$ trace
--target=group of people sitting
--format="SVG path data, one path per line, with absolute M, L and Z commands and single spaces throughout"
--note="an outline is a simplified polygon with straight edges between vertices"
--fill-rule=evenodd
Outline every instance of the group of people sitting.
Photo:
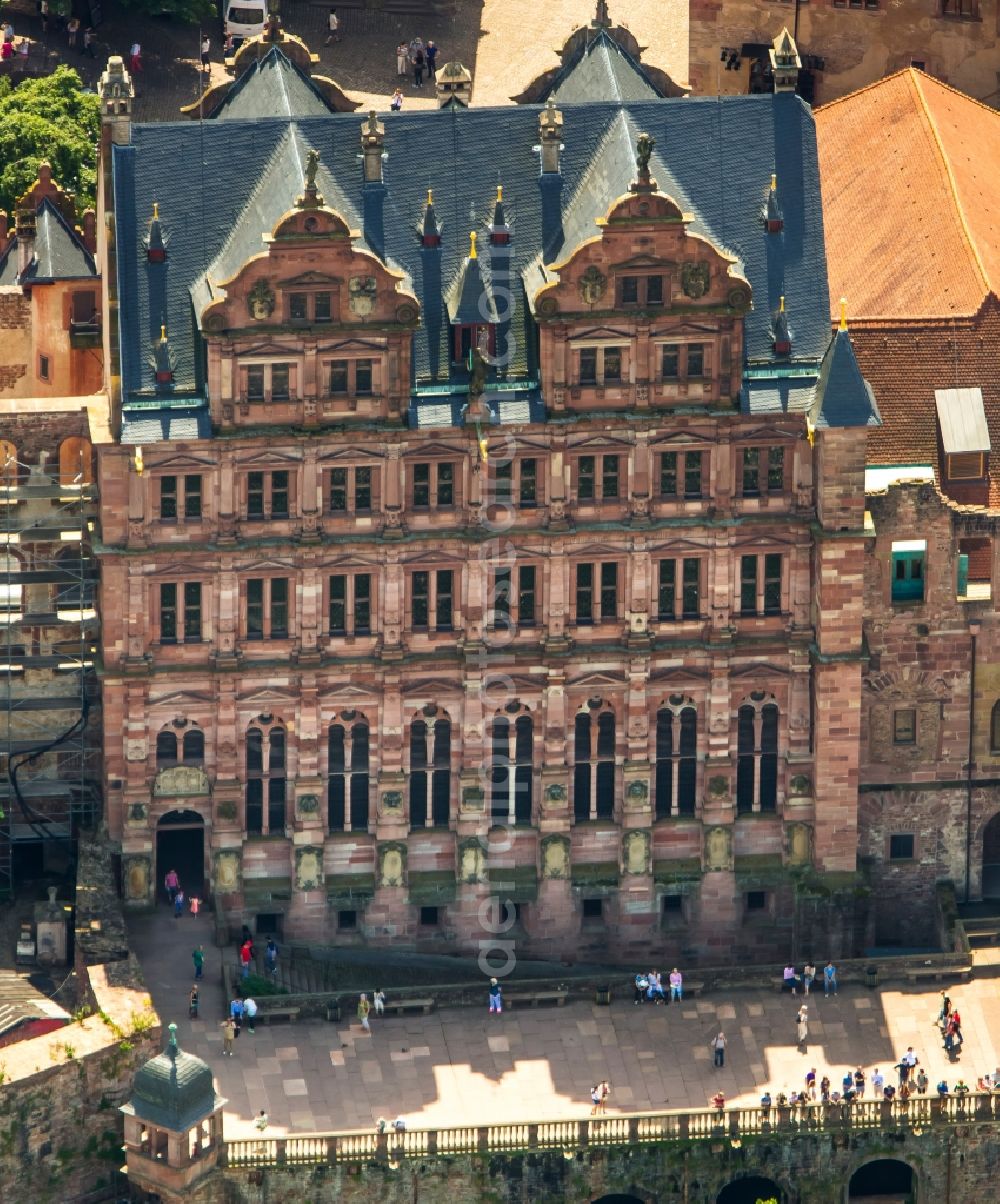
M 668 976 L 669 995 L 663 984 L 661 974 L 656 970 L 652 970 L 647 973 L 640 972 L 636 974 L 634 982 L 635 989 L 634 1004 L 649 1002 L 656 1004 L 667 1003 L 674 1001 L 681 1002 L 683 998 L 683 977 L 676 966 Z

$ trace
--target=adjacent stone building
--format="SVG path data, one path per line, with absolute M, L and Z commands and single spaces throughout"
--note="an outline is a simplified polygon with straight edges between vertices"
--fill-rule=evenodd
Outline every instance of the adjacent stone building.
M 1000 439 L 1000 391 L 996 374 L 1000 347 L 1000 263 L 996 239 L 995 168 L 1000 152 L 1000 115 L 917 71 L 910 69 L 817 111 L 828 259 L 832 287 L 849 298 L 852 337 L 859 362 L 877 392 L 883 423 L 868 438 L 865 636 L 867 659 L 863 705 L 859 852 L 878 880 L 878 942 L 925 946 L 935 881 L 950 879 L 965 900 L 1000 898 L 1000 651 L 995 607 L 1000 588 L 997 529 L 1000 512 L 1000 464 L 991 443 Z
M 254 96 L 255 121 L 231 111 L 201 125 L 131 125 L 121 63 L 105 77 L 110 149 L 104 187 L 114 445 L 100 449 L 100 554 L 108 827 L 121 846 L 126 902 L 146 907 L 170 867 L 190 892 L 212 896 L 223 925 L 304 939 L 470 949 L 496 945 L 559 956 L 784 956 L 790 937 L 825 930 L 821 956 L 856 945 L 857 756 L 862 657 L 864 444 L 878 413 L 844 331 L 831 336 L 814 124 L 786 79 L 777 94 L 712 101 L 662 99 L 636 62 L 631 97 L 573 102 L 571 79 L 545 104 L 352 118 L 302 88 L 294 113 Z M 239 87 L 243 106 L 280 71 L 256 69 Z

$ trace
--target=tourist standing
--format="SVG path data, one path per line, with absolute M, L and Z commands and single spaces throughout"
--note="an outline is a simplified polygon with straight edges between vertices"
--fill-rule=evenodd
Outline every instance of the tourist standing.
M 404 98 L 401 88 L 397 87 L 394 92 L 390 100 L 390 107 L 392 111 L 397 112 L 402 110 Z
M 141 60 L 141 44 L 137 41 L 131 45 L 129 60 L 129 68 L 134 76 L 143 72 L 143 68 Z
M 952 1011 L 952 1006 L 950 998 L 945 990 L 941 990 L 941 1004 L 937 1019 L 938 1026 L 944 1031 Z
M 276 977 L 277 972 L 278 950 L 274 939 L 270 938 L 267 943 L 265 950 L 265 967 L 266 971 L 272 978 Z
M 253 998 L 248 997 L 243 1000 L 243 1009 L 248 1031 L 252 1036 L 255 1032 L 254 1022 L 258 1012 L 258 1006 Z
M 190 911 L 193 916 L 197 917 L 201 904 L 201 900 L 197 897 L 192 897 L 189 902 Z
M 335 7 L 331 7 L 328 14 L 328 35 L 324 44 L 328 46 L 332 43 L 340 41 L 339 28 L 340 21 Z
M 67 33 L 68 47 L 75 50 L 77 43 L 77 38 L 81 25 L 80 20 L 74 16 L 67 22 Z
M 810 994 L 810 989 L 816 977 L 816 966 L 810 962 L 804 966 L 803 975 L 803 992 L 806 997 Z
M 683 977 L 676 965 L 669 974 L 670 1000 L 677 1002 L 682 1002 L 683 996 Z
M 796 1017 L 796 1031 L 798 1048 L 804 1052 L 807 1043 L 808 1033 L 808 1009 L 805 1004 L 800 1009 Z
M 192 953 L 192 958 L 195 974 L 195 979 L 200 980 L 203 974 L 204 956 L 204 951 L 203 946 L 199 945 Z
M 41 20 L 41 26 L 43 35 L 47 35 L 48 31 L 49 15 L 49 0 L 40 0 L 39 7 L 39 12 Z
M 797 992 L 796 988 L 797 984 L 797 980 L 794 966 L 789 964 L 785 966 L 783 973 L 783 989 L 789 991 L 794 996 Z
M 436 45 L 433 41 L 428 41 L 425 52 L 426 65 L 427 65 L 428 78 L 432 83 L 436 77 L 436 60 L 438 53 L 438 49 Z
M 417 49 L 413 59 L 414 83 L 414 87 L 419 89 L 423 87 L 423 76 L 425 64 L 425 55 L 422 47 Z
M 600 1096 L 599 1107 L 599 1111 L 602 1115 L 606 1113 L 606 1107 L 607 1099 L 611 1092 L 609 1081 L 605 1079 L 601 1081 L 599 1088 Z
M 92 59 L 96 59 L 96 51 L 95 47 L 96 39 L 96 33 L 92 27 L 88 27 L 85 31 L 80 51 L 81 56 L 85 53 L 89 55 Z
M 234 1041 L 238 1031 L 232 1017 L 221 1022 L 223 1034 L 223 1055 L 233 1056 Z
M 725 1051 L 727 1043 L 727 1040 L 723 1031 L 719 1031 L 717 1035 L 713 1038 L 710 1044 L 714 1054 L 714 1067 L 719 1068 L 724 1066 Z
M 651 970 L 648 975 L 649 983 L 647 997 L 656 1004 L 663 1003 L 665 998 L 664 990 L 659 972 L 655 970 Z
M 189 996 L 189 1018 L 196 1019 L 199 1013 L 199 993 L 197 984 L 193 984 Z
M 502 990 L 496 978 L 491 978 L 490 982 L 489 997 L 489 1013 L 498 1015 L 502 1013 Z
M 396 71 L 397 77 L 401 77 L 405 79 L 407 74 L 408 54 L 408 46 L 405 41 L 396 46 Z
M 202 71 L 207 73 L 210 69 L 210 48 L 211 44 L 209 36 L 205 35 L 202 39 L 200 52 Z
M 811 1100 L 816 1101 L 816 1072 L 815 1068 L 811 1068 L 807 1073 L 805 1077 L 805 1081 L 806 1093 Z
M 248 938 L 241 947 L 240 952 L 241 974 L 244 979 L 249 978 L 252 953 L 252 946 L 251 942 Z
M 866 1077 L 862 1068 L 858 1067 L 854 1074 L 854 1082 L 855 1094 L 859 1100 L 864 1098 L 866 1086 Z
M 165 876 L 164 881 L 164 885 L 171 905 L 174 903 L 175 897 L 180 888 L 179 879 L 175 869 L 170 869 Z
M 837 986 L 836 969 L 832 962 L 828 962 L 824 968 L 824 995 L 837 994 Z
M 363 1030 L 371 1036 L 371 1031 L 369 1022 L 370 1004 L 365 993 L 361 993 L 357 1010 L 357 1015 Z
M 876 1099 L 881 1096 L 884 1085 L 884 1076 L 877 1066 L 873 1072 L 871 1080 L 873 1095 Z
M 384 992 L 381 987 L 377 987 L 373 995 L 373 1002 L 375 1014 L 380 1017 L 384 1014 L 385 996 Z
M 591 1111 L 592 1116 L 597 1114 L 600 1106 L 600 1083 L 595 1083 L 592 1088 L 591 1093 L 592 1106 Z
M 243 1018 L 243 1000 L 238 996 L 234 996 L 230 1005 L 230 1017 L 234 1025 L 234 1037 L 238 1039 L 241 1030 Z

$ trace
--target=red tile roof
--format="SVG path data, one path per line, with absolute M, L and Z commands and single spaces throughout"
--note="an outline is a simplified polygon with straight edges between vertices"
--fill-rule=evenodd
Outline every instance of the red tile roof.
M 849 318 L 938 318 L 976 314 L 988 292 L 1000 293 L 1000 113 L 913 69 L 907 69 L 815 111 L 831 296 L 836 318 L 839 296 L 847 297 Z

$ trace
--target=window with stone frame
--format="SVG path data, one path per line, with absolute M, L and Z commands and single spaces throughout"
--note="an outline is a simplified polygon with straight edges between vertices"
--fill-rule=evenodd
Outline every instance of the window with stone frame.
M 179 764 L 204 765 L 205 749 L 204 734 L 201 728 L 185 719 L 179 719 L 157 732 L 156 745 L 156 763 L 157 769 L 172 767 Z
M 287 734 L 284 725 L 268 716 L 262 716 L 248 727 L 245 739 L 245 824 L 248 835 L 285 835 L 287 780 Z
M 575 462 L 576 501 L 583 504 L 621 500 L 627 488 L 628 457 L 617 454 L 579 455 Z
M 513 700 L 494 716 L 491 727 L 491 753 L 490 816 L 496 822 L 526 826 L 532 823 L 533 795 L 533 721 L 528 708 Z
M 288 639 L 291 634 L 291 580 L 286 577 L 254 577 L 246 579 L 243 589 L 244 602 L 243 611 L 243 637 L 249 641 Z
M 158 598 L 159 644 L 164 645 L 201 642 L 203 617 L 202 600 L 202 582 L 165 582 L 160 584 Z
M 170 727 L 165 727 L 157 733 L 155 748 L 155 757 L 157 769 L 173 767 L 178 764 L 178 759 L 179 744 L 177 731 Z
M 689 380 L 702 381 L 711 378 L 711 344 L 699 341 L 658 342 L 658 354 L 657 369 L 659 382 L 666 385 L 684 382 Z
M 702 498 L 708 485 L 709 452 L 691 449 L 682 451 L 669 451 L 660 453 L 658 457 L 658 499 L 664 501 L 690 500 Z
M 338 466 L 326 471 L 326 489 L 327 513 L 332 516 L 371 513 L 379 508 L 380 469 L 377 465 L 359 465 L 355 466 Z
M 573 801 L 575 821 L 610 820 L 614 818 L 616 793 L 616 721 L 613 709 L 603 699 L 592 699 L 574 717 L 574 756 Z
M 892 741 L 894 746 L 914 746 L 917 742 L 917 708 L 895 708 L 892 713 Z
M 202 493 L 203 479 L 201 474 L 184 474 L 180 475 L 164 475 L 157 478 L 158 494 L 158 517 L 162 523 L 175 523 L 179 521 L 199 521 L 202 517 Z
M 456 600 L 457 574 L 453 569 L 416 570 L 409 575 L 410 625 L 414 631 L 451 632 L 454 628 L 454 616 Z
M 538 459 L 516 456 L 508 459 L 490 458 L 486 501 L 487 505 L 510 506 L 526 509 L 535 508 L 539 503 Z
M 529 564 L 496 568 L 491 574 L 490 593 L 487 606 L 487 626 L 490 631 L 504 631 L 514 634 L 520 628 L 536 626 L 539 613 L 538 584 L 540 577 L 537 566 Z
M 696 809 L 697 759 L 697 712 L 692 700 L 679 697 L 663 704 L 657 711 L 655 733 L 655 776 L 654 813 L 656 820 L 673 816 L 694 816 Z
M 460 463 L 451 461 L 412 462 L 408 474 L 408 504 L 412 509 L 421 510 L 452 509 L 459 504 Z
M 342 831 L 367 832 L 369 827 L 370 809 L 370 731 L 368 721 L 351 710 L 343 714 L 328 729 L 327 785 L 328 813 L 328 827 L 331 832 Z
M 409 796 L 411 828 L 449 826 L 451 813 L 451 722 L 446 713 L 430 705 L 411 721 L 409 745 Z
M 664 622 L 670 622 L 699 619 L 702 613 L 702 585 L 704 560 L 701 556 L 664 558 L 657 562 L 657 618 Z
M 328 388 L 328 394 L 331 398 L 344 397 L 367 397 L 375 394 L 380 362 L 369 356 L 367 357 L 339 358 L 325 362 L 325 378 Z
M 968 20 L 978 20 L 980 16 L 980 5 L 979 0 L 939 0 L 940 5 L 939 16 Z
M 328 324 L 333 320 L 334 304 L 334 294 L 328 289 L 313 290 L 309 289 L 286 292 L 287 318 L 290 323 L 299 324 Z
M 628 381 L 627 344 L 604 344 L 575 347 L 576 383 L 582 386 L 616 386 Z
M 752 553 L 740 555 L 739 605 L 739 616 L 744 617 L 779 616 L 782 612 L 782 603 L 784 568 L 784 556 L 780 553 Z
M 737 713 L 737 767 L 736 798 L 738 814 L 773 813 L 777 809 L 778 768 L 779 709 L 774 701 L 762 695 L 758 698 L 753 696 L 739 707 Z
M 240 362 L 238 366 L 238 377 L 240 384 L 240 397 L 243 402 L 254 403 L 288 402 L 297 397 L 298 365 L 289 361 Z
M 616 299 L 618 308 L 635 308 L 658 307 L 664 305 L 664 276 L 659 273 L 631 273 L 616 275 Z
M 577 625 L 594 625 L 617 620 L 619 616 L 619 566 L 617 562 L 578 562 L 574 567 L 575 580 L 573 618 Z
M 244 485 L 244 517 L 249 521 L 263 521 L 269 519 L 285 519 L 291 516 L 291 490 L 293 479 L 290 471 L 282 469 L 269 471 L 250 471 L 245 474 Z
M 373 630 L 373 575 L 369 572 L 350 571 L 331 574 L 328 579 L 328 633 L 332 638 L 352 636 L 369 636 Z
M 788 492 L 788 470 L 790 463 L 789 449 L 781 445 L 767 446 L 749 446 L 736 449 L 740 459 L 738 480 L 742 497 L 753 498 Z

